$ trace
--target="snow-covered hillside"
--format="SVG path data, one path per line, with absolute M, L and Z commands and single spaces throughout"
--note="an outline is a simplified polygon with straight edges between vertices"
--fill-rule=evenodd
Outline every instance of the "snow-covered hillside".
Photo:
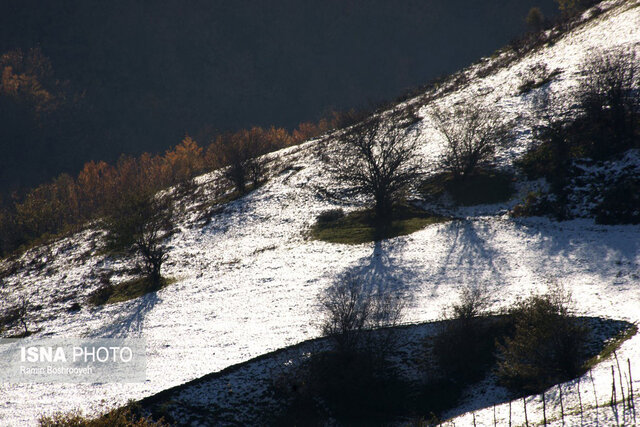
M 78 409 L 91 413 L 146 396 L 277 349 L 319 336 L 315 296 L 342 272 L 356 271 L 399 286 L 411 297 L 406 320 L 412 322 L 435 320 L 465 284 L 486 284 L 493 297 L 493 308 L 505 307 L 519 297 L 546 289 L 549 278 L 554 278 L 573 293 L 579 314 L 640 322 L 640 226 L 597 226 L 590 218 L 557 223 L 543 218 L 511 219 L 505 211 L 523 197 L 526 187 L 508 204 L 456 209 L 456 221 L 433 225 L 411 235 L 368 244 L 342 245 L 309 240 L 305 233 L 320 212 L 336 206 L 316 189 L 327 179 L 314 155 L 315 140 L 271 155 L 279 161 L 275 174 L 263 187 L 203 218 L 194 210 L 182 217 L 163 274 L 178 281 L 160 291 L 131 301 L 94 308 L 84 301 L 100 284 L 100 274 L 109 270 L 122 271 L 111 278 L 114 282 L 127 279 L 125 265 L 99 254 L 101 232 L 90 229 L 44 248 L 33 249 L 20 258 L 21 268 L 1 280 L 1 308 L 12 306 L 26 294 L 33 306 L 43 306 L 31 314 L 31 328 L 39 331 L 33 336 L 146 337 L 148 352 L 147 382 L 140 384 L 100 384 L 2 385 L 0 392 L 0 425 L 32 425 L 41 414 Z M 477 96 L 522 122 L 532 113 L 532 95 L 518 95 L 519 75 L 537 62 L 562 71 L 550 85 L 535 90 L 566 93 L 568 88 L 579 83 L 578 65 L 594 49 L 624 45 L 640 47 L 640 0 L 605 3 L 613 8 L 540 50 L 484 78 L 476 78 L 460 90 L 436 100 L 443 106 Z M 421 106 L 419 113 L 425 119 L 418 123 L 425 160 L 436 159 L 441 148 L 427 117 L 428 106 Z M 640 335 L 624 343 L 617 356 L 640 369 Z M 530 135 L 523 126 L 517 143 L 501 152 L 501 163 L 508 165 L 530 144 Z M 456 425 L 472 424 L 474 415 L 479 425 L 493 425 L 493 407 L 453 419 Z M 605 361 L 592 372 L 599 391 L 610 389 L 611 362 Z M 202 198 L 216 187 L 219 174 L 213 173 L 198 178 Z M 576 408 L 576 382 L 562 386 L 566 405 Z M 462 408 L 478 409 L 485 396 L 470 393 Z M 512 407 L 515 424 L 524 423 L 521 404 Z M 495 408 L 501 424 L 505 423 L 508 405 Z M 528 420 L 541 420 L 541 411 L 531 409 Z M 634 388 L 640 393 L 640 370 L 634 377 Z M 83 306 L 78 312 L 68 310 L 73 301 Z M 599 413 L 599 423 L 612 414 Z

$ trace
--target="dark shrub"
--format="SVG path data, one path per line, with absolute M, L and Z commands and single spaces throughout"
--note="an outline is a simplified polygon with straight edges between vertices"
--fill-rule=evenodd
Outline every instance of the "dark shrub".
M 67 312 L 71 313 L 75 313 L 81 310 L 81 306 L 78 302 L 74 302 L 67 308 Z
M 556 0 L 557 4 L 558 2 L 559 9 L 564 17 L 569 17 L 574 16 L 581 12 L 598 3 L 601 0 Z
M 601 203 L 595 208 L 596 218 L 596 222 L 602 224 L 640 224 L 640 178 L 636 177 L 628 177 L 624 179 L 608 188 Z
M 525 175 L 528 179 L 533 180 L 549 176 L 553 173 L 551 168 L 553 156 L 553 154 L 549 144 L 541 144 L 527 151 L 521 158 L 517 159 L 514 163 Z
M 19 321 L 21 317 L 21 308 L 18 304 L 17 306 L 10 307 L 4 310 L 0 314 L 0 330 L 4 329 Z
M 578 102 L 577 110 L 572 113 L 555 117 L 543 116 L 541 125 L 534 128 L 534 138 L 538 143 L 516 162 L 530 180 L 545 177 L 551 186 L 551 190 L 562 203 L 566 198 L 566 187 L 571 176 L 571 164 L 574 159 L 587 157 L 596 160 L 608 159 L 638 145 L 640 141 L 640 99 L 638 92 L 640 73 L 635 55 L 632 51 L 618 49 L 604 52 L 596 52 L 582 66 L 585 78 L 573 95 Z M 552 110 L 560 110 L 562 106 L 557 104 Z
M 334 353 L 323 353 L 312 364 L 311 374 L 318 392 L 335 416 L 343 420 L 362 421 L 379 419 L 395 414 L 402 414 L 403 401 L 402 396 L 407 396 L 402 391 L 403 386 L 389 365 L 374 363 L 371 358 L 361 354 L 346 356 Z
M 347 425 L 379 423 L 407 413 L 411 398 L 410 385 L 400 380 L 398 374 L 390 364 L 376 360 L 365 353 L 353 353 L 348 355 L 335 352 L 322 352 L 312 356 L 296 369 L 274 378 L 273 389 L 278 398 L 283 399 L 286 403 L 280 406 L 273 425 L 326 425 L 326 420 L 333 419 Z
M 637 92 L 640 85 L 640 68 L 634 51 L 619 48 L 606 51 L 594 52 L 582 66 L 585 77 L 579 86 L 575 95 L 579 102 L 580 117 L 571 130 L 578 133 L 576 144 L 584 144 L 585 154 L 594 159 L 606 159 L 638 144 L 638 114 L 640 107 L 640 98 Z
M 545 24 L 545 18 L 540 8 L 536 7 L 532 7 L 529 11 L 525 19 L 525 21 L 529 28 L 534 32 L 538 32 L 544 28 Z
M 529 69 L 521 75 L 521 83 L 518 90 L 520 94 L 528 93 L 532 90 L 540 87 L 552 81 L 561 71 L 557 69 L 550 71 L 545 63 L 540 62 L 535 64 Z
M 224 176 L 235 188 L 238 193 L 245 194 L 249 189 L 249 183 L 255 188 L 262 184 L 266 176 L 267 166 L 266 160 L 262 155 L 270 151 L 273 147 L 269 135 L 260 128 L 255 127 L 249 130 L 244 130 L 219 136 L 211 145 L 210 151 L 215 151 L 220 165 L 229 166 L 224 169 Z
M 539 192 L 529 192 L 522 203 L 515 205 L 510 214 L 514 217 L 543 216 L 551 216 L 560 219 L 567 218 L 568 215 L 566 207 L 564 204 L 555 199 L 553 195 L 542 194 Z
M 533 296 L 517 304 L 509 313 L 513 327 L 513 333 L 498 344 L 498 365 L 496 373 L 503 384 L 514 391 L 534 393 L 540 392 L 552 385 L 575 377 L 581 370 L 587 335 L 587 328 L 575 318 L 570 317 L 567 306 L 569 299 L 561 291 L 557 290 L 546 295 Z
M 448 193 L 456 203 L 465 206 L 470 206 L 482 204 L 490 204 L 504 202 L 510 199 L 515 190 L 513 185 L 514 177 L 511 173 L 494 169 L 477 168 L 474 172 L 461 179 L 455 179 L 451 173 L 447 172 L 438 173 L 429 177 L 421 184 L 420 189 L 423 196 L 429 200 L 440 198 L 444 193 Z

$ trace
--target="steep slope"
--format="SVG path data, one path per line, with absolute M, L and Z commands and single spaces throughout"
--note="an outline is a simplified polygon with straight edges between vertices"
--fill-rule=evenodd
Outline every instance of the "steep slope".
M 19 268 L 2 278 L 2 309 L 15 304 L 23 294 L 42 309 L 32 312 L 32 322 L 40 331 L 34 336 L 145 336 L 148 352 L 147 382 L 140 384 L 100 384 L 4 385 L 0 393 L 0 423 L 12 425 L 33 423 L 40 414 L 77 408 L 92 412 L 140 398 L 262 354 L 317 336 L 315 297 L 338 274 L 351 270 L 394 284 L 411 296 L 406 320 L 414 322 L 436 319 L 464 284 L 485 283 L 493 294 L 493 309 L 506 306 L 520 296 L 546 288 L 547 278 L 552 275 L 575 294 L 579 314 L 640 321 L 639 303 L 640 229 L 636 226 L 599 226 L 589 218 L 559 223 L 539 218 L 513 220 L 504 214 L 528 188 L 523 184 L 519 195 L 508 204 L 456 209 L 457 221 L 434 225 L 411 235 L 370 244 L 347 246 L 307 240 L 305 234 L 319 212 L 336 206 L 316 189 L 328 179 L 315 158 L 315 140 L 274 154 L 273 176 L 265 186 L 215 212 L 197 212 L 198 202 L 185 201 L 187 212 L 180 222 L 180 232 L 172 237 L 172 249 L 164 274 L 178 279 L 176 283 L 139 299 L 97 308 L 87 306 L 83 299 L 99 286 L 99 277 L 102 271 L 115 270 L 114 282 L 128 278 L 124 264 L 100 254 L 100 231 L 91 229 L 46 247 L 32 250 L 19 259 Z M 484 78 L 473 77 L 480 65 L 465 72 L 473 79 L 462 89 L 438 98 L 435 102 L 448 105 L 478 95 L 510 116 L 526 118 L 532 111 L 531 98 L 518 95 L 519 73 L 541 60 L 563 71 L 545 90 L 561 92 L 579 82 L 578 63 L 594 48 L 640 44 L 640 1 L 625 1 L 591 21 L 546 47 Z M 436 159 L 441 149 L 427 118 L 416 125 L 421 132 L 425 160 Z M 501 152 L 501 163 L 506 166 L 527 147 L 531 139 L 524 126 L 517 143 Z M 618 357 L 640 363 L 640 337 L 631 338 L 620 350 Z M 220 177 L 213 173 L 198 178 L 200 202 L 209 198 Z M 592 372 L 600 390 L 610 387 L 610 365 L 602 364 Z M 470 394 L 460 410 L 481 408 L 484 396 Z M 492 410 L 475 413 L 487 424 L 494 422 Z M 81 311 L 72 313 L 67 310 L 74 300 L 83 305 Z M 506 405 L 497 408 L 501 422 L 506 420 Z M 566 384 L 563 392 L 570 396 L 575 385 Z M 455 423 L 471 424 L 470 414 Z M 429 106 L 420 106 L 419 114 L 425 117 Z M 344 207 L 350 209 L 359 206 L 357 199 Z M 537 411 L 529 414 L 529 420 L 541 418 Z M 640 381 L 634 381 L 635 390 L 640 390 Z M 422 103 L 422 97 L 408 103 Z M 522 417 L 514 407 L 514 417 Z

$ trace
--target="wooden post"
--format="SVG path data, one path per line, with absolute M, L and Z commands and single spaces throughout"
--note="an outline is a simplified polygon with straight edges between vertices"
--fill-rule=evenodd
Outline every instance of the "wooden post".
M 493 415 L 494 423 L 494 427 L 497 427 L 497 423 L 496 410 L 496 406 L 494 403 L 493 408 Z
M 633 412 L 634 424 L 636 423 L 636 419 L 635 404 L 633 392 L 633 383 L 632 376 L 630 359 L 628 359 L 628 363 L 629 383 L 629 396 L 630 408 L 631 406 Z
M 578 378 L 577 389 L 579 399 L 579 403 L 581 420 L 581 425 L 583 425 L 583 406 L 581 396 L 581 392 L 580 388 L 581 378 Z
M 545 391 L 542 392 L 543 411 L 543 425 L 545 426 L 547 425 L 546 410 L 546 406 Z
M 589 371 L 589 372 L 592 385 L 593 389 L 595 403 L 596 413 L 596 424 L 597 426 L 599 421 L 598 418 L 598 413 L 599 407 L 598 402 L 596 389 L 595 384 L 592 373 L 592 370 Z
M 525 422 L 526 427 L 530 426 L 529 425 L 528 422 L 528 418 L 526 404 L 526 397 L 523 397 L 523 404 L 524 408 Z
M 611 366 L 612 380 L 612 393 L 611 402 L 610 402 L 613 414 L 616 420 L 616 425 L 619 425 L 617 409 L 617 398 L 616 394 L 615 377 L 615 370 L 613 365 Z
M 622 378 L 622 373 L 617 355 L 616 351 L 614 351 L 614 355 L 619 374 L 620 391 L 622 396 L 623 410 L 623 414 L 627 413 L 626 412 L 626 402 L 625 398 L 624 389 Z
M 509 402 L 509 427 L 513 426 L 512 425 L 512 410 L 511 406 L 512 404 L 510 400 Z
M 612 394 L 610 404 L 612 408 L 614 407 L 616 400 L 616 395 L 615 376 L 615 370 L 613 365 L 611 366 L 612 380 Z

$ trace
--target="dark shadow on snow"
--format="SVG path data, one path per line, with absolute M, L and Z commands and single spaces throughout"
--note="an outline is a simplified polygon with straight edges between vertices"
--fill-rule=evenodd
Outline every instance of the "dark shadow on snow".
M 122 307 L 127 307 L 122 313 L 105 326 L 89 335 L 95 338 L 120 338 L 136 336 L 141 336 L 143 328 L 143 324 L 146 316 L 161 300 L 158 296 L 158 292 L 152 292 L 128 302 L 122 303 Z

